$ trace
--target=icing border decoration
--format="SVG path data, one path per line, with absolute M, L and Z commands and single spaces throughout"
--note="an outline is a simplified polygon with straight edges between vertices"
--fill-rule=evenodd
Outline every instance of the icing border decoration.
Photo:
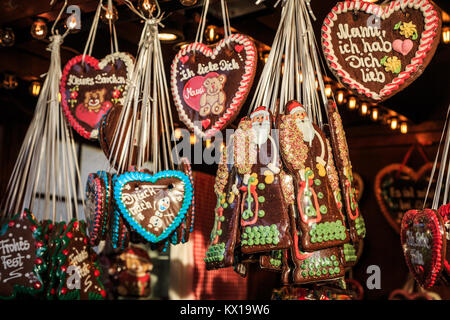
M 256 72 L 256 66 L 258 58 L 255 45 L 248 37 L 241 34 L 234 34 L 223 39 L 212 49 L 202 43 L 194 42 L 178 52 L 173 61 L 171 67 L 171 89 L 175 105 L 178 111 L 180 119 L 186 126 L 198 136 L 206 138 L 212 137 L 223 129 L 227 123 L 232 121 L 238 114 L 248 94 Z M 216 121 L 212 127 L 203 133 L 202 127 L 196 126 L 189 118 L 185 112 L 177 87 L 177 66 L 181 57 L 192 51 L 198 51 L 209 58 L 214 59 L 221 49 L 229 45 L 230 41 L 243 45 L 243 49 L 246 51 L 245 72 L 240 81 L 239 89 L 232 98 L 231 103 L 226 109 L 223 115 Z
M 193 189 L 189 177 L 184 173 L 179 171 L 169 170 L 167 171 L 161 171 L 153 175 L 142 172 L 128 172 L 118 176 L 114 186 L 114 197 L 120 212 L 134 230 L 135 230 L 148 241 L 152 243 L 156 243 L 168 238 L 171 234 L 182 222 L 187 212 L 192 201 Z M 156 236 L 150 232 L 144 229 L 141 225 L 137 223 L 129 213 L 122 201 L 122 191 L 126 183 L 133 181 L 137 181 L 155 183 L 162 178 L 176 178 L 182 181 L 184 185 L 184 196 L 181 208 L 176 217 L 168 227 L 158 236 Z
M 72 114 L 66 100 L 66 88 L 65 84 L 69 72 L 76 63 L 82 63 L 83 55 L 78 55 L 68 61 L 63 70 L 60 82 L 61 105 L 63 109 L 64 114 L 68 120 L 69 124 L 73 127 L 76 132 L 86 139 L 94 140 L 98 138 L 98 128 L 92 131 L 88 131 L 80 125 L 77 119 Z M 134 68 L 134 62 L 131 55 L 123 52 L 116 52 L 118 53 L 109 54 L 100 61 L 93 57 L 86 55 L 84 57 L 84 62 L 88 64 L 96 70 L 103 69 L 108 63 L 112 62 L 116 59 L 120 59 L 123 61 L 127 71 L 127 83 L 130 79 Z M 122 104 L 125 96 L 126 96 L 128 89 L 128 84 L 127 84 L 122 94 L 122 98 L 118 99 Z
M 329 67 L 338 77 L 343 82 L 348 85 L 351 89 L 372 99 L 380 101 L 394 94 L 394 92 L 410 78 L 412 73 L 416 72 L 423 62 L 429 50 L 430 51 L 435 37 L 441 37 L 437 33 L 440 24 L 437 10 L 431 2 L 427 0 L 398 0 L 390 2 L 390 4 L 384 8 L 378 5 L 363 1 L 357 0 L 338 2 L 324 20 L 321 30 L 322 37 L 321 38 L 323 52 Z M 383 20 L 389 17 L 394 11 L 403 10 L 407 7 L 416 9 L 420 9 L 424 17 L 424 30 L 421 36 L 419 46 L 414 57 L 412 58 L 410 63 L 405 67 L 405 71 L 399 73 L 397 77 L 390 83 L 386 84 L 379 93 L 372 91 L 360 83 L 354 80 L 342 67 L 339 63 L 333 49 L 332 42 L 331 29 L 337 19 L 339 14 L 351 11 L 360 11 L 364 13 L 377 15 Z

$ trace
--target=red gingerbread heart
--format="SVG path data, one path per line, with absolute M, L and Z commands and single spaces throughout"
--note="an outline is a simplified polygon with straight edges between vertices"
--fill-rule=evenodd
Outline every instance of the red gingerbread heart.
M 428 0 L 396 0 L 382 6 L 359 0 L 338 2 L 325 19 L 322 28 L 322 48 L 329 67 L 338 79 L 347 87 L 364 98 L 376 101 L 382 101 L 392 96 L 405 88 L 420 76 L 433 57 L 440 39 L 441 19 L 440 9 Z
M 175 105 L 179 113 L 180 118 L 190 130 L 200 137 L 208 138 L 213 136 L 224 128 L 235 119 L 247 97 L 255 76 L 257 61 L 257 53 L 254 43 L 244 35 L 234 34 L 219 42 L 213 49 L 201 43 L 193 43 L 180 51 L 174 58 L 171 69 L 171 84 Z
M 133 69 L 134 62 L 134 58 L 130 55 L 126 53 L 115 53 L 107 56 L 101 61 L 86 55 L 83 63 L 83 56 L 81 55 L 72 58 L 66 65 L 63 71 L 60 85 L 61 99 L 61 103 L 66 117 L 71 125 L 84 138 L 96 140 L 98 136 L 98 128 L 101 119 L 111 107 L 122 102 L 127 90 L 129 78 Z
M 446 251 L 446 232 L 443 220 L 441 216 L 436 210 L 426 209 L 422 210 L 411 210 L 405 213 L 401 226 L 401 241 L 404 254 L 409 270 L 420 285 L 425 288 L 430 288 L 435 284 L 439 277 L 444 266 Z

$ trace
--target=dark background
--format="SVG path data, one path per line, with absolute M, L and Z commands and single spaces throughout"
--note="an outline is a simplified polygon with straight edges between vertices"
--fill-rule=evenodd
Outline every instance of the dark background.
M 388 126 L 379 122 L 375 123 L 344 107 L 340 109 L 346 130 L 354 171 L 362 176 L 365 186 L 360 205 L 366 221 L 367 235 L 363 254 L 353 273 L 354 277 L 364 285 L 367 278 L 366 270 L 369 265 L 378 265 L 381 269 L 381 290 L 365 290 L 366 299 L 386 299 L 391 291 L 405 285 L 407 270 L 403 257 L 399 237 L 384 218 L 376 202 L 373 184 L 377 172 L 388 164 L 401 162 L 410 146 L 417 142 L 423 144 L 429 159 L 433 162 L 450 98 L 448 77 L 450 70 L 450 46 L 441 42 L 431 63 L 422 75 L 406 89 L 382 104 L 408 118 L 410 123 L 408 135 L 390 130 Z M 54 20 L 62 5 L 60 0 L 51 8 L 48 0 L 0 0 L 0 28 L 11 27 L 15 33 L 15 43 L 12 47 L 0 48 L 0 75 L 5 72 L 16 74 L 20 86 L 13 90 L 0 89 L 0 106 L 2 113 L 0 120 L 0 192 L 3 193 L 24 135 L 33 114 L 37 99 L 30 95 L 28 89 L 30 81 L 39 77 L 48 70 L 49 52 L 45 50 L 49 41 L 33 39 L 30 34 L 30 27 L 35 17 L 40 16 L 47 18 L 50 22 Z M 273 9 L 274 1 L 266 1 L 257 7 L 254 0 L 228 0 L 232 26 L 240 32 L 251 36 L 261 44 L 271 45 L 280 18 L 280 8 Z M 183 7 L 178 0 L 159 1 L 163 10 L 172 14 L 164 21 L 165 29 L 181 32 L 186 42 L 194 39 L 197 26 L 196 18 L 201 10 L 198 5 L 190 8 Z M 120 1 L 114 1 L 120 15 L 116 25 L 120 50 L 135 54 L 142 27 L 141 21 Z M 98 2 L 90 0 L 75 0 L 68 3 L 80 5 L 82 13 L 82 30 L 75 34 L 70 34 L 64 42 L 61 54 L 63 65 L 75 55 L 83 52 L 93 14 Z M 264 272 L 255 272 L 250 275 L 249 298 L 270 298 L 270 290 L 277 285 L 278 275 Z M 317 40 L 320 36 L 321 22 L 336 2 L 332 0 L 312 0 L 312 7 L 317 19 L 314 23 Z M 106 25 L 100 23 L 93 54 L 96 58 L 109 54 L 109 33 Z M 163 44 L 165 63 L 167 70 L 177 50 L 175 43 Z M 408 165 L 417 170 L 425 163 L 420 155 L 414 151 Z M 214 7 L 213 1 L 212 13 L 208 17 L 208 24 L 221 26 L 222 21 Z M 215 174 L 216 166 L 194 166 L 194 170 Z M 450 0 L 438 0 L 437 4 L 445 11 L 450 12 Z M 80 142 L 95 145 L 97 143 L 84 141 L 74 132 L 75 139 Z M 450 298 L 450 292 L 444 292 L 442 298 Z M 184 127 L 175 116 L 177 126 Z M 264 64 L 259 63 L 259 72 Z M 243 114 L 248 110 L 244 105 Z

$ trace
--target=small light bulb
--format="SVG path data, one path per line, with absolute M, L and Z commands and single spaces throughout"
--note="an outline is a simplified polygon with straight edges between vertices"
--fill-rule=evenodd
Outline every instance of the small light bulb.
M 177 140 L 181 138 L 182 137 L 182 133 L 181 129 L 177 128 L 176 130 L 175 128 L 174 135 L 174 136 Z
M 191 134 L 190 138 L 190 142 L 192 145 L 196 143 L 197 141 L 196 136 L 193 134 Z
M 211 147 L 212 143 L 211 144 L 211 139 L 207 139 L 205 142 L 207 150 L 208 149 Z
M 348 102 L 348 107 L 351 111 L 352 110 L 356 109 L 357 104 L 357 100 L 356 99 L 354 96 L 350 96 L 352 97 L 349 97 Z
M 368 107 L 367 102 L 366 104 L 365 102 L 361 104 L 361 114 L 363 115 L 367 115 L 368 111 Z
M 41 83 L 38 81 L 33 81 L 30 86 L 30 91 L 31 95 L 35 96 L 35 97 L 39 95 L 41 88 Z
M 159 40 L 164 41 L 172 41 L 177 39 L 178 38 L 176 34 L 172 33 L 159 33 L 158 36 Z
M 325 93 L 326 97 L 330 98 L 332 94 L 332 87 L 330 83 L 326 83 L 328 84 L 325 84 Z
M 394 117 L 394 118 L 391 119 L 390 124 L 392 130 L 396 130 L 398 127 L 398 119 Z
M 371 113 L 372 118 L 375 122 L 376 121 L 379 119 L 379 112 L 378 108 L 372 108 Z
M 402 122 L 400 126 L 400 129 L 401 133 L 406 134 L 408 131 L 408 126 L 406 122 Z
M 345 92 L 346 91 L 342 90 L 343 89 L 337 91 L 337 97 L 336 97 L 338 104 L 342 104 L 344 102 Z
M 448 26 L 442 28 L 442 39 L 443 43 L 447 44 L 450 43 L 450 27 Z

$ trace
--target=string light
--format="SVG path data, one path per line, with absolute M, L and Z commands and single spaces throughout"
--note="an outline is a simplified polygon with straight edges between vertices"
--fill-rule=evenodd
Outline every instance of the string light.
M 406 134 L 408 131 L 408 126 L 406 122 L 402 122 L 400 125 L 400 131 L 402 134 Z
M 168 42 L 173 41 L 177 39 L 178 39 L 178 37 L 175 33 L 165 32 L 163 33 L 159 33 L 158 36 L 161 41 Z
M 190 142 L 192 145 L 196 143 L 197 141 L 197 139 L 195 135 L 193 134 L 191 134 L 190 137 Z
M 330 98 L 332 94 L 332 87 L 331 83 L 325 83 L 325 93 L 326 97 Z
M 379 112 L 378 108 L 372 108 L 371 112 L 371 116 L 374 121 L 377 121 L 379 118 Z
M 70 30 L 73 33 L 75 33 L 81 29 L 81 21 L 78 19 L 76 14 L 71 14 L 66 20 L 66 28 Z
M 205 32 L 205 39 L 208 43 L 212 43 L 216 42 L 219 38 L 219 34 L 217 32 L 217 27 L 213 25 L 209 25 L 211 26 L 207 26 Z
M 41 83 L 38 81 L 34 81 L 32 82 L 31 82 L 29 90 L 30 90 L 31 95 L 36 97 L 37 96 L 39 95 L 41 88 Z
M 33 22 L 30 33 L 33 37 L 34 38 L 40 40 L 44 39 L 47 35 L 48 29 L 46 23 L 42 18 L 38 18 Z
M 6 29 L 0 30 L 0 42 L 1 46 L 6 47 L 10 47 L 14 45 L 15 41 L 15 35 L 12 29 L 10 28 L 4 28 Z
M 114 23 L 118 18 L 118 12 L 114 5 L 113 5 L 110 11 L 107 5 L 102 11 L 100 18 L 105 24 Z
M 446 27 L 442 27 L 442 39 L 443 43 L 447 44 L 450 43 L 450 26 L 444 26 Z
M 15 75 L 9 74 L 5 74 L 4 77 L 3 84 L 2 82 L 3 88 L 10 90 L 17 88 L 18 84 L 18 82 Z
M 345 95 L 345 91 L 342 89 L 338 89 L 336 93 L 336 97 L 338 104 L 342 104 L 344 101 Z
M 207 150 L 208 149 L 211 147 L 212 143 L 211 144 L 211 139 L 207 139 L 205 142 Z
M 363 102 L 361 105 L 361 114 L 363 115 L 367 115 L 368 113 L 368 107 L 367 103 Z
M 138 9 L 144 13 L 149 16 L 152 16 L 155 11 L 157 7 L 155 1 L 156 0 L 139 0 L 137 7 Z
M 177 128 L 176 130 L 175 128 L 174 135 L 174 136 L 177 140 L 181 138 L 182 137 L 182 133 L 181 129 Z
M 398 127 L 398 119 L 396 117 L 392 117 L 390 120 L 390 126 L 392 130 L 396 130 Z
M 356 109 L 357 105 L 357 102 L 356 97 L 352 96 L 351 95 L 348 99 L 348 107 L 351 111 L 352 110 Z

